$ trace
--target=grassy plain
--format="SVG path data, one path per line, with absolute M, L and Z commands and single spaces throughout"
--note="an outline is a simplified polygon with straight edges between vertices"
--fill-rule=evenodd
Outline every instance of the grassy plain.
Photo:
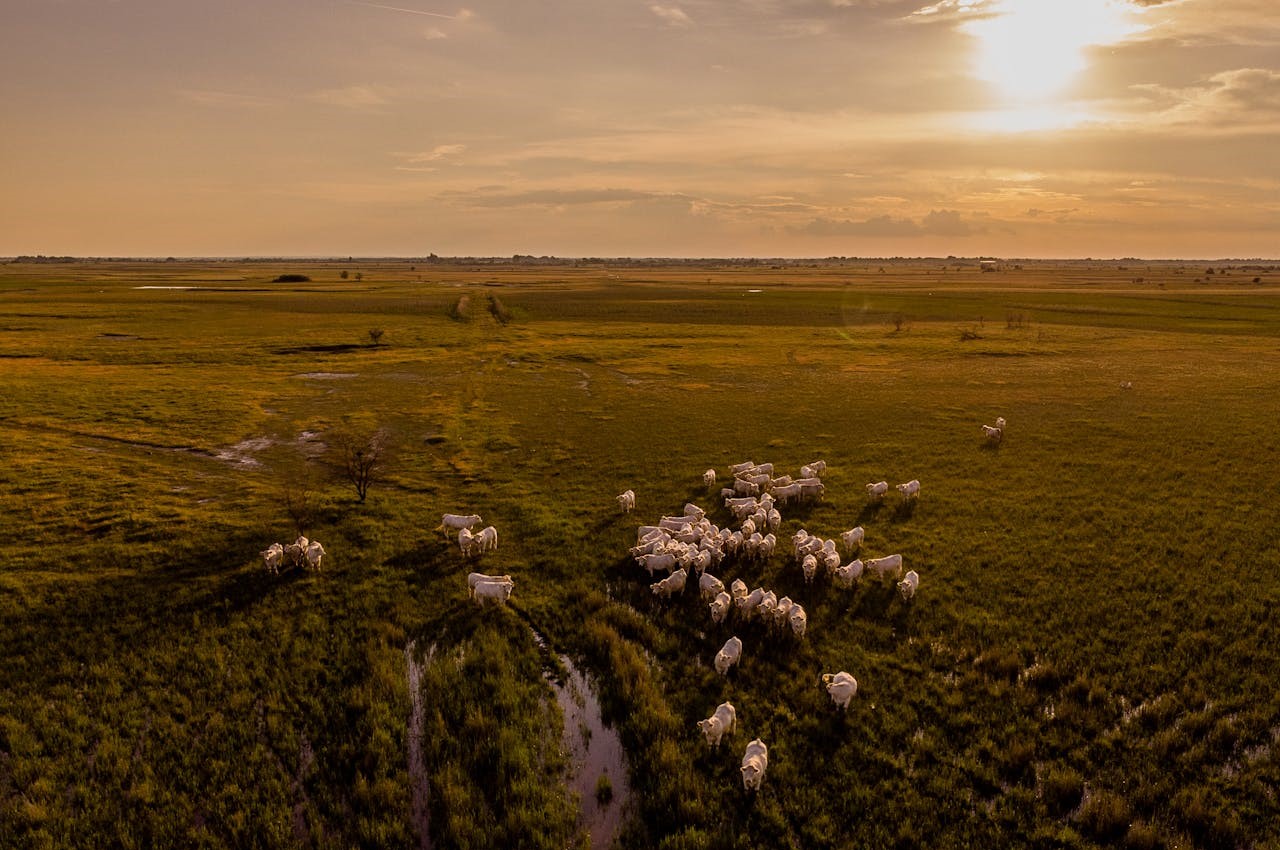
M 419 661 L 430 838 L 436 847 L 562 847 L 583 840 L 561 783 L 560 717 L 542 672 L 550 662 L 527 623 L 593 675 L 630 755 L 633 812 L 618 841 L 624 847 L 1277 847 L 1280 833 L 1280 526 L 1277 522 L 1280 279 L 1274 270 L 1038 263 L 991 273 L 949 264 L 670 268 L 455 266 L 345 263 L 0 265 L 0 837 L 10 847 L 422 846 L 409 754 L 409 660 Z M 790 471 L 818 457 L 830 463 L 824 502 L 783 511 L 782 540 L 801 527 L 826 537 L 862 523 L 870 556 L 899 551 L 922 578 L 918 598 L 906 605 L 888 583 L 806 587 L 787 557 L 719 572 L 803 601 L 811 619 L 803 642 L 769 636 L 754 624 L 713 625 L 695 593 L 662 605 L 626 555 L 636 527 L 693 500 L 713 508 L 700 473 L 748 458 Z M 432 530 L 442 512 L 477 512 L 500 529 L 502 546 L 480 568 L 516 576 L 512 608 L 479 610 L 465 598 L 466 562 Z M 325 471 L 326 434 L 377 426 L 396 436 L 398 456 L 364 503 Z M 306 531 L 329 551 L 322 574 L 266 576 L 256 553 L 298 533 L 284 496 L 307 491 Z M 726 698 L 737 706 L 740 728 L 728 747 L 709 753 L 693 725 Z M 915 511 L 868 507 L 861 485 L 879 479 L 923 482 Z M 743 795 L 737 762 L 752 737 L 770 745 L 769 772 L 760 795 Z M 833 710 L 818 674 L 846 669 L 861 683 L 847 716 Z M 724 680 L 710 666 L 715 650 L 734 632 L 745 641 L 744 663 Z M 1003 446 L 984 447 L 977 426 L 1003 415 L 1009 422 Z M 612 496 L 630 486 L 639 498 L 635 515 L 620 517 Z M 280 273 L 302 271 L 312 283 L 270 283 Z

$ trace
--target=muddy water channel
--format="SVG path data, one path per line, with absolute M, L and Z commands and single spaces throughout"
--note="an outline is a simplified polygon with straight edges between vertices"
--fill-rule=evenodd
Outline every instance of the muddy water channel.
M 570 763 L 565 787 L 572 794 L 576 794 L 580 804 L 579 826 L 590 836 L 591 850 L 604 850 L 612 845 L 620 829 L 630 796 L 625 755 L 618 732 L 604 724 L 599 703 L 588 676 L 577 669 L 568 657 L 559 654 L 558 659 L 565 672 L 564 676 L 549 671 L 544 674 L 552 687 L 563 716 L 562 745 Z M 539 646 L 550 651 L 544 639 L 535 630 L 534 637 Z
M 424 709 L 421 690 L 422 673 L 434 656 L 435 644 L 430 646 L 423 661 L 419 661 L 416 656 L 416 642 L 410 641 L 405 649 L 408 683 L 411 699 L 411 711 L 408 735 L 408 762 L 412 794 L 412 823 L 418 835 L 420 850 L 433 850 L 429 834 L 429 816 L 428 812 L 429 782 L 422 751 L 422 740 L 424 721 Z

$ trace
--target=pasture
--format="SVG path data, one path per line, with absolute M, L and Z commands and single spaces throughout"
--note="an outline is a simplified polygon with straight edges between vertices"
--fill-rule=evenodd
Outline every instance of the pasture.
M 509 267 L 353 262 L 0 265 L 0 844 L 16 847 L 589 847 L 566 787 L 560 710 L 549 683 L 564 653 L 596 681 L 601 707 L 628 750 L 630 795 L 618 842 L 622 848 L 1095 847 L 1275 848 L 1280 829 L 1280 522 L 1276 400 L 1280 393 L 1280 278 L 1273 269 L 1032 263 L 990 274 L 954 262 L 801 266 Z M 727 562 L 715 574 L 790 595 L 809 611 L 806 637 L 773 636 L 754 623 L 713 624 L 695 586 L 664 603 L 627 553 L 638 528 L 695 501 L 721 526 L 730 520 L 716 496 L 730 464 L 752 459 L 791 474 L 818 457 L 829 463 L 823 501 L 783 507 L 779 553 L 761 565 Z M 866 577 L 851 590 L 803 579 L 789 552 L 795 530 L 831 537 L 864 525 L 866 555 L 901 553 L 921 584 L 910 604 L 888 582 Z M 331 471 L 334 435 L 379 429 L 393 438 L 396 453 L 364 501 Z M 444 512 L 477 513 L 501 530 L 500 548 L 473 565 L 434 529 Z M 258 552 L 301 531 L 325 544 L 324 571 L 267 575 Z M 511 605 L 480 607 L 466 597 L 471 569 L 514 576 Z M 914 510 L 867 504 L 864 483 L 916 479 L 923 485 Z M 694 725 L 725 699 L 737 706 L 738 732 L 712 752 Z M 738 767 L 745 745 L 757 736 L 769 745 L 768 773 L 758 794 L 744 793 Z M 846 713 L 834 709 L 819 675 L 848 670 L 860 685 Z M 711 666 L 715 650 L 735 633 L 744 643 L 742 662 L 723 678 Z M 985 445 L 978 425 L 1008 419 L 1002 445 Z M 613 497 L 631 487 L 638 507 L 622 516 Z M 272 283 L 299 271 L 311 282 Z

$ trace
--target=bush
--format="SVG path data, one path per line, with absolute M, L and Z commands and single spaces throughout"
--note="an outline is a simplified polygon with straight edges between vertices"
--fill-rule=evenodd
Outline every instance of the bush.
M 1128 833 L 1132 816 L 1129 805 L 1120 795 L 1104 790 L 1100 790 L 1091 794 L 1081 811 L 1080 816 L 1081 823 L 1087 832 L 1101 842 L 1115 842 Z
M 1083 777 L 1074 769 L 1054 767 L 1050 769 L 1043 781 L 1042 790 L 1043 799 L 1051 815 L 1058 817 L 1064 816 L 1079 804 L 1083 794 L 1084 786 Z
M 1159 850 L 1163 845 L 1158 831 L 1151 825 L 1144 821 L 1138 820 L 1131 825 L 1124 839 L 1124 846 L 1130 850 Z

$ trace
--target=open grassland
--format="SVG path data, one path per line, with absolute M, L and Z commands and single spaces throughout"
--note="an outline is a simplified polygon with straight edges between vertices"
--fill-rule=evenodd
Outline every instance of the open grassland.
M 631 811 L 619 839 L 622 847 L 1275 847 L 1280 830 L 1280 529 L 1277 401 L 1280 397 L 1280 292 L 1274 271 L 1044 264 L 990 274 L 943 265 L 787 268 L 515 268 L 354 264 L 252 265 L 167 263 L 0 267 L 0 845 L 22 847 L 562 847 L 584 841 L 564 789 L 560 714 L 543 673 L 565 652 L 592 674 L 630 755 Z M 912 604 L 873 578 L 846 592 L 822 580 L 809 587 L 785 553 L 753 566 L 729 563 L 717 574 L 788 594 L 809 609 L 806 639 L 772 637 L 756 624 L 713 625 L 695 591 L 661 604 L 626 553 L 637 527 L 694 500 L 729 522 L 700 473 L 751 458 L 791 473 L 817 457 L 830 464 L 824 501 L 783 510 L 782 549 L 800 526 L 828 538 L 862 523 L 868 556 L 901 552 L 922 583 Z M 466 561 L 433 529 L 443 512 L 477 512 L 501 531 L 501 548 L 478 568 L 516 578 L 512 607 L 479 609 L 465 597 Z M 327 471 L 331 434 L 376 427 L 396 438 L 396 458 L 364 502 Z M 329 551 L 323 573 L 267 576 L 256 553 L 298 534 L 297 520 Z M 738 733 L 710 752 L 693 725 L 727 698 L 738 708 Z M 769 772 L 759 795 L 743 794 L 737 763 L 752 737 L 769 744 Z M 918 507 L 867 506 L 864 482 L 921 480 Z M 846 715 L 833 710 L 818 674 L 849 670 L 861 686 Z M 744 661 L 725 679 L 711 669 L 713 653 L 733 633 L 744 640 Z M 1003 446 L 983 446 L 978 423 L 1008 418 Z M 411 727 L 417 723 L 426 781 L 411 768 Z M 638 510 L 621 517 L 612 497 L 632 487 Z M 270 283 L 280 273 L 301 271 L 312 283 Z

